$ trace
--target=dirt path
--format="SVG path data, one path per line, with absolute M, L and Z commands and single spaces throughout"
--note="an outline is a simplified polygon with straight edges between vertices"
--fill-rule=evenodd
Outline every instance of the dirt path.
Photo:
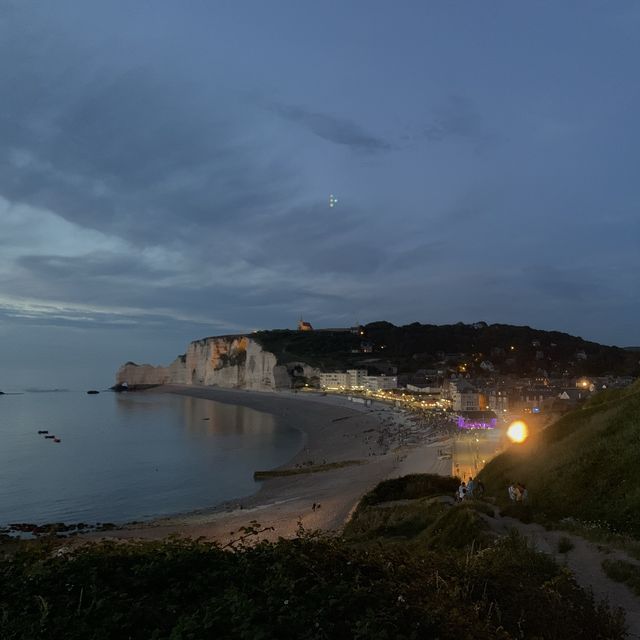
M 485 518 L 493 530 L 500 534 L 506 534 L 510 529 L 515 529 L 532 541 L 537 549 L 554 557 L 556 561 L 570 568 L 579 584 L 583 587 L 591 590 L 597 600 L 606 600 L 614 608 L 619 607 L 624 611 L 628 627 L 628 638 L 640 639 L 640 599 L 626 585 L 612 580 L 605 573 L 602 567 L 603 559 L 624 560 L 633 564 L 640 565 L 638 561 L 617 550 L 598 544 L 590 542 L 581 537 L 563 531 L 549 530 L 538 524 L 533 523 L 527 524 L 510 517 L 502 517 L 497 514 L 495 518 Z M 560 538 L 568 538 L 574 544 L 573 549 L 566 553 L 558 553 L 558 545 Z

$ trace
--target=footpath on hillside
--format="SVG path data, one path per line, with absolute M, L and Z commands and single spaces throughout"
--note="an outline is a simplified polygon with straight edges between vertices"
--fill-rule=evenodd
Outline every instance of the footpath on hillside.
M 580 586 L 593 592 L 595 600 L 606 600 L 612 608 L 620 607 L 624 611 L 628 627 L 628 638 L 640 639 L 640 599 L 625 584 L 611 580 L 604 571 L 602 564 L 604 560 L 621 560 L 640 567 L 640 562 L 621 551 L 602 544 L 590 542 L 580 536 L 560 530 L 549 530 L 537 523 L 526 523 L 512 517 L 499 515 L 497 508 L 493 518 L 483 514 L 483 518 L 495 534 L 504 535 L 514 529 L 529 540 L 538 551 L 551 555 L 559 564 L 567 566 L 573 573 Z M 564 553 L 559 552 L 561 539 L 568 539 L 573 547 Z

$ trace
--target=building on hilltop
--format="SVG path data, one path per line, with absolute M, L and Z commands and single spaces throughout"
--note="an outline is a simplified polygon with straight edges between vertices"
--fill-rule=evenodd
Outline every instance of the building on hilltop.
M 305 322 L 301 317 L 298 323 L 298 330 L 301 331 L 313 331 L 313 327 L 312 326 L 309 322 Z

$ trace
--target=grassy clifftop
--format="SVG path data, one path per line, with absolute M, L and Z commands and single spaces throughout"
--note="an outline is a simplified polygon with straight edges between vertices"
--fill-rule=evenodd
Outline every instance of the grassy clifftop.
M 523 445 L 515 445 L 489 463 L 480 474 L 489 492 L 495 494 L 500 502 L 507 503 L 507 487 L 511 481 L 524 482 L 529 490 L 533 513 L 555 521 L 568 516 L 587 522 L 595 522 L 614 531 L 640 538 L 640 381 L 626 389 L 600 393 L 583 408 L 570 413 Z

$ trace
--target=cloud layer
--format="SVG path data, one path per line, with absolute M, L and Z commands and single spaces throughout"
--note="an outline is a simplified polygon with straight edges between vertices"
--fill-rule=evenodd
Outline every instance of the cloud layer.
M 10 4 L 0 25 L 0 140 L 0 314 L 14 341 L 55 331 L 90 332 L 111 344 L 114 359 L 143 359 L 152 353 L 123 353 L 124 332 L 148 329 L 145 349 L 152 349 L 154 334 L 170 351 L 197 335 L 292 325 L 301 314 L 320 326 L 385 319 L 397 322 L 503 321 L 561 329 L 606 342 L 638 342 L 628 319 L 638 312 L 638 186 L 630 167 L 637 166 L 640 134 L 636 119 L 640 95 L 630 82 L 637 47 L 620 14 L 605 18 L 595 9 L 588 11 L 584 29 L 595 49 L 572 37 L 574 16 L 551 5 L 527 20 L 555 24 L 544 46 L 527 32 L 517 44 L 507 38 L 526 10 L 511 8 L 492 23 L 480 10 L 461 16 L 416 8 L 410 22 L 389 9 L 372 8 L 366 28 L 354 8 L 338 7 L 339 21 L 322 13 L 306 18 L 253 5 L 251 22 L 232 9 L 197 7 L 191 12 L 160 4 L 153 18 L 143 9 L 124 17 L 125 5 L 75 7 L 62 1 L 55 11 L 19 3 Z M 489 42 L 480 53 L 470 45 L 481 32 Z M 458 39 L 440 37 L 453 19 Z M 339 196 L 338 207 L 328 207 L 329 193 Z M 392 40 L 379 47 L 381 31 Z

